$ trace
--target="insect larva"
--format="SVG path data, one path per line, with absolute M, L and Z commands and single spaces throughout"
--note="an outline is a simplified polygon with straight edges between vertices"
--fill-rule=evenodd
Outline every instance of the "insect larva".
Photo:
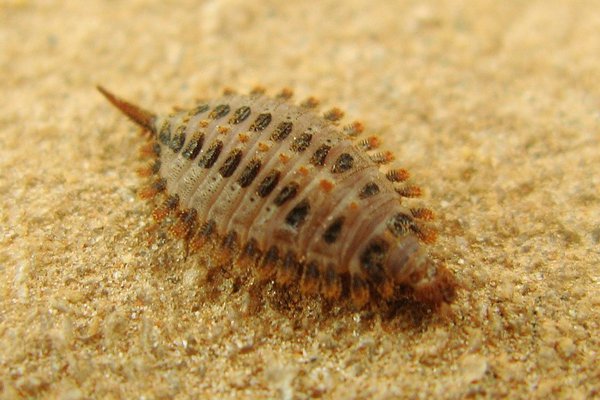
M 153 158 L 153 162 L 139 173 L 154 180 L 139 192 L 142 198 L 162 198 L 153 213 L 154 220 L 160 221 L 171 215 L 176 220 L 168 231 L 176 237 L 186 240 L 192 252 L 210 243 L 220 254 L 229 254 L 240 265 L 252 267 L 260 279 L 272 279 L 283 285 L 297 284 L 303 294 L 321 294 L 329 300 L 349 295 L 356 307 L 362 307 L 372 299 L 390 300 L 406 295 L 435 306 L 454 299 L 457 286 L 451 272 L 444 266 L 433 262 L 427 254 L 423 243 L 432 243 L 437 235 L 427 223 L 434 214 L 427 208 L 408 208 L 402 204 L 404 198 L 420 196 L 421 189 L 404 183 L 409 177 L 405 169 L 390 169 L 386 174 L 379 169 L 394 159 L 390 152 L 374 152 L 381 142 L 377 137 L 359 138 L 365 127 L 357 121 L 340 129 L 337 125 L 344 113 L 337 108 L 319 116 L 315 110 L 318 100 L 310 98 L 297 106 L 290 103 L 291 92 L 288 88 L 274 98 L 266 97 L 262 89 L 253 91 L 247 96 L 228 91 L 221 97 L 166 116 L 157 115 L 125 101 L 98 86 L 99 91 L 115 106 L 149 133 L 149 143 L 143 147 L 142 153 Z

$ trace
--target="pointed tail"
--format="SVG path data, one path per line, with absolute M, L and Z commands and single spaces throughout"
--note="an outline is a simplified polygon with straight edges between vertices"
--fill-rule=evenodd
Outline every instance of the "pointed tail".
M 143 109 L 120 98 L 116 96 L 98 84 L 97 88 L 107 99 L 111 103 L 127 116 L 133 121 L 142 127 L 154 132 L 156 131 L 155 125 L 156 115 L 153 113 Z

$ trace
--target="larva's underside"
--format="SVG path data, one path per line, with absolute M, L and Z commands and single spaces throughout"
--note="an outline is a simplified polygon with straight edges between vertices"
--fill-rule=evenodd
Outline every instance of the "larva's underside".
M 407 184 L 408 173 L 402 169 L 390 169 L 384 173 L 381 166 L 393 160 L 390 153 L 374 152 L 380 141 L 375 137 L 361 138 L 362 124 L 357 122 L 338 128 L 338 122 L 344 114 L 336 108 L 320 115 L 315 112 L 317 101 L 311 98 L 298 105 L 290 103 L 291 91 L 286 89 L 274 98 L 266 97 L 260 88 L 245 96 L 227 92 L 222 97 L 164 116 L 154 114 L 125 101 L 99 87 L 106 98 L 148 133 L 149 143 L 144 146 L 142 153 L 152 158 L 152 162 L 140 174 L 152 177 L 152 182 L 140 191 L 140 197 L 160 199 L 152 216 L 159 222 L 170 216 L 174 221 L 169 230 L 176 237 L 185 239 L 191 252 L 209 244 L 241 266 L 251 266 L 259 279 L 273 279 L 280 285 L 298 285 L 302 294 L 320 294 L 330 300 L 349 295 L 356 307 L 362 307 L 372 299 L 392 300 L 404 295 L 434 306 L 453 301 L 457 284 L 446 266 L 432 262 L 422 243 L 433 243 L 436 233 L 426 222 L 434 217 L 430 209 L 405 207 L 406 198 L 419 196 L 421 190 Z

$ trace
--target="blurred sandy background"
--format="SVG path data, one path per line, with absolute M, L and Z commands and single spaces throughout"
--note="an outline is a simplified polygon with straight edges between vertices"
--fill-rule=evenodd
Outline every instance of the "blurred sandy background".
M 600 396 L 600 252 L 600 1 L 292 1 L 86 1 L 0 1 L 0 398 L 120 399 L 221 398 L 499 398 L 592 398 Z M 319 301 L 288 303 L 268 286 L 261 294 L 262 304 L 251 305 L 248 283 L 225 279 L 216 286 L 207 281 L 204 258 L 185 259 L 182 246 L 167 239 L 146 246 L 144 230 L 150 221 L 150 207 L 136 198 L 139 137 L 135 128 L 105 102 L 94 89 L 96 82 L 159 112 L 220 93 L 224 85 L 244 91 L 260 82 L 273 92 L 285 86 L 295 87 L 298 99 L 315 94 L 327 106 L 338 105 L 380 135 L 426 191 L 426 203 L 439 214 L 440 239 L 435 248 L 465 286 L 449 313 L 428 316 L 407 307 L 392 315 L 336 309 L 325 311 Z

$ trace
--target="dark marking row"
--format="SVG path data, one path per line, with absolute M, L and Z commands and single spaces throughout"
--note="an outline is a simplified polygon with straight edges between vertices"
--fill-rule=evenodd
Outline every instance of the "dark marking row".
M 185 125 L 179 126 L 171 139 L 169 124 L 165 120 L 159 132 L 159 140 L 168 146 L 174 152 L 180 152 L 185 143 Z M 310 209 L 309 199 L 304 199 L 289 212 L 285 220 L 290 227 L 297 228 L 305 221 Z M 388 228 L 397 236 L 416 229 L 411 217 L 403 214 L 398 214 L 388 222 Z M 232 176 L 242 160 L 242 150 L 233 148 L 218 171 L 225 178 Z M 200 159 L 198 165 L 207 169 L 212 168 L 216 162 L 223 148 L 223 141 L 215 140 Z M 203 132 L 197 130 L 181 155 L 188 160 L 194 160 L 200 152 L 203 145 L 205 136 Z M 252 159 L 246 166 L 238 180 L 238 184 L 243 188 L 248 187 L 259 173 L 261 166 L 260 160 Z M 260 197 L 267 197 L 276 186 L 280 177 L 280 171 L 274 170 L 269 173 L 258 186 L 257 193 Z M 280 206 L 296 196 L 299 188 L 297 183 L 293 182 L 283 187 L 274 200 L 275 205 Z M 331 169 L 333 173 L 341 173 L 351 170 L 354 164 L 354 158 L 348 153 L 342 153 L 337 159 Z M 323 235 L 323 239 L 328 243 L 334 243 L 340 235 L 344 219 L 340 217 L 331 223 Z M 297 152 L 303 152 L 309 147 L 313 137 L 311 133 L 305 132 L 293 140 L 290 146 L 291 150 Z M 271 136 L 273 141 L 281 141 L 287 138 L 293 129 L 293 123 L 285 121 L 278 124 Z M 310 163 L 316 166 L 323 166 L 332 146 L 324 144 L 318 148 L 310 159 Z M 256 132 L 264 130 L 270 123 L 272 118 L 270 113 L 260 113 L 249 129 Z M 245 105 L 236 110 L 229 120 L 230 124 L 238 124 L 247 119 L 251 112 L 250 108 Z M 359 193 L 359 198 L 364 199 L 379 193 L 380 189 L 377 184 L 371 182 L 365 185 Z M 218 119 L 227 115 L 230 111 L 230 106 L 222 104 L 215 107 L 208 116 L 213 119 Z M 202 105 L 190 111 L 191 116 L 208 110 L 208 105 Z

